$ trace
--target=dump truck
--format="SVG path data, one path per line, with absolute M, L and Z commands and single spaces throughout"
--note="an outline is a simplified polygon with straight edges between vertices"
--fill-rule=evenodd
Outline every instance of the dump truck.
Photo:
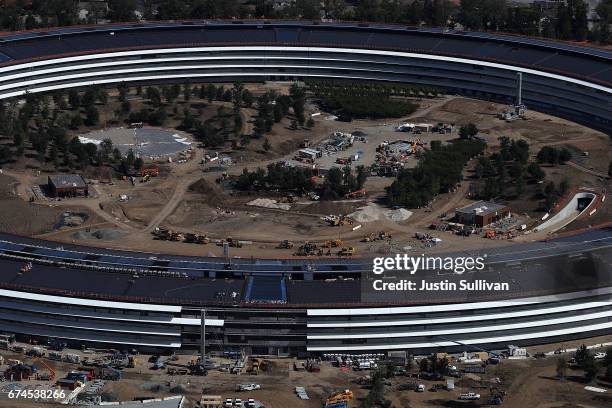
M 356 254 L 356 249 L 353 247 L 343 247 L 338 253 L 339 256 L 352 256 Z

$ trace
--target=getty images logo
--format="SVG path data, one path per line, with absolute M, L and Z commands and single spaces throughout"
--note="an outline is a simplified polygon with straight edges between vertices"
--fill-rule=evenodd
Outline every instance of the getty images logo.
M 432 257 L 423 255 L 419 256 L 410 256 L 407 254 L 397 254 L 393 257 L 378 257 L 373 259 L 373 267 L 372 272 L 377 275 L 381 275 L 386 271 L 403 271 L 408 272 L 413 275 L 420 270 L 452 271 L 457 274 L 462 274 L 466 272 L 483 270 L 485 266 L 484 262 L 486 255 L 479 257 Z

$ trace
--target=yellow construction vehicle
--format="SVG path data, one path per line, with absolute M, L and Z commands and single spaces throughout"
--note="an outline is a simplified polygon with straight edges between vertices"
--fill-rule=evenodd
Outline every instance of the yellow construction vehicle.
M 352 391 L 348 390 L 346 390 L 334 393 L 329 396 L 326 401 L 326 405 L 338 404 L 340 403 L 347 402 L 347 403 L 352 400 L 354 396 Z
M 342 240 L 338 239 L 334 240 L 328 240 L 324 242 L 323 247 L 328 248 L 330 248 L 341 247 L 343 243 Z
M 290 249 L 294 247 L 294 243 L 287 240 L 284 240 L 280 242 L 277 248 L 282 249 Z
M 241 248 L 243 243 L 238 240 L 231 238 L 233 237 L 229 237 L 224 241 L 222 240 L 217 243 L 218 246 L 223 246 L 226 241 L 230 247 Z
M 347 216 L 343 216 L 340 221 L 340 225 L 352 225 L 354 221 L 353 220 L 351 217 Z
M 259 375 L 260 363 L 258 359 L 253 359 L 250 372 L 251 375 Z
M 363 239 L 360 241 L 366 243 L 371 242 L 375 240 L 374 233 L 371 233 L 367 235 L 364 235 Z
M 352 256 L 356 254 L 356 249 L 353 247 L 343 247 L 338 253 L 339 256 Z
M 184 236 L 180 233 L 175 231 L 169 231 L 169 233 L 168 240 L 170 241 L 179 242 L 177 241 L 182 241 L 184 240 Z

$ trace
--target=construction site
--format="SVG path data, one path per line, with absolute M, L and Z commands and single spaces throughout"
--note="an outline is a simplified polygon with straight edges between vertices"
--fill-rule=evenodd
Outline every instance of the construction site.
M 414 167 L 435 141 L 444 144 L 458 137 L 460 123 L 477 123 L 479 138 L 487 142 L 487 151 L 496 152 L 499 136 L 529 141 L 532 155 L 543 145 L 567 146 L 577 153 L 568 164 L 543 169 L 552 181 L 567 179 L 570 185 L 594 190 L 600 201 L 610 184 L 603 170 L 610 159 L 607 136 L 578 125 L 531 111 L 521 111 L 521 120 L 508 121 L 497 118 L 504 106 L 451 96 L 416 100 L 421 108 L 408 118 L 393 122 L 358 120 L 348 123 L 331 120 L 325 115 L 317 115 L 317 105 L 308 105 L 316 125 L 309 131 L 288 132 L 279 128 L 270 137 L 295 146 L 294 150 L 264 161 L 249 162 L 243 154 L 189 147 L 172 161 L 166 157 L 148 158 L 141 170 L 127 177 L 117 178 L 110 172 L 84 176 L 89 190 L 88 197 L 76 197 L 59 201 L 45 194 L 46 176 L 36 172 L 3 170 L 9 191 L 23 200 L 22 206 L 88 214 L 85 221 L 75 226 L 55 229 L 44 226 L 48 219 L 42 219 L 38 232 L 55 240 L 73 242 L 82 241 L 90 245 L 113 245 L 114 241 L 123 248 L 144 249 L 183 254 L 223 255 L 226 242 L 235 256 L 348 256 L 390 252 L 407 249 L 426 250 L 468 248 L 474 244 L 469 235 L 497 239 L 477 240 L 482 247 L 505 245 L 511 239 L 534 238 L 530 234 L 546 213 L 528 204 L 531 200 L 510 202 L 510 214 L 491 228 L 465 228 L 454 220 L 456 209 L 470 203 L 473 162 L 464 172 L 464 181 L 452 191 L 440 195 L 426 208 L 392 208 L 386 201 L 386 190 L 401 169 Z M 254 169 L 279 161 L 290 167 L 306 168 L 316 174 L 315 186 L 323 186 L 330 169 L 363 166 L 369 174 L 362 188 L 332 201 L 323 199 L 317 190 L 303 195 L 273 191 L 241 192 L 232 188 L 231 179 L 245 168 Z M 603 206 L 595 213 L 581 217 L 567 227 L 606 222 L 609 211 Z M 421 240 L 415 236 L 428 230 L 434 240 Z M 447 234 L 451 230 L 462 234 Z
M 352 14 L 331 12 L 328 2 L 307 11 L 308 2 L 296 2 L 295 16 L 275 17 L 285 2 L 228 2 L 226 11 L 188 1 L 191 20 L 179 21 L 188 8 L 145 1 L 143 15 L 113 1 L 92 13 L 62 13 L 42 17 L 38 1 L 25 11 L 19 1 L 4 28 L 33 28 L 0 33 L 0 351 L 0 406 L 116 406 L 126 408 L 337 408 L 484 407 L 604 408 L 612 405 L 612 346 L 610 301 L 612 294 L 612 211 L 607 199 L 612 173 L 609 50 L 599 46 L 498 33 L 492 21 L 483 21 L 483 32 L 465 20 L 468 4 L 457 4 L 459 13 L 442 17 L 450 26 L 431 27 L 423 15 L 411 22 L 389 15 L 398 25 L 368 21 L 369 8 L 385 9 L 382 2 L 349 2 Z M 562 32 L 566 9 L 560 6 L 553 30 L 559 38 L 590 38 L 571 22 L 571 36 Z M 54 27 L 87 19 L 97 24 Z M 261 21 L 240 19 L 264 14 Z M 337 21 L 348 16 L 361 22 Z
M 601 407 L 609 406 L 608 397 L 594 392 L 574 377 L 582 375 L 581 370 L 570 364 L 565 383 L 555 378 L 556 360 L 565 355 L 568 361 L 581 343 L 566 343 L 526 349 L 513 346 L 500 352 L 477 352 L 458 354 L 437 353 L 433 355 L 409 356 L 397 351 L 389 357 L 379 354 L 348 355 L 344 354 L 326 354 L 317 359 L 283 359 L 267 356 L 246 356 L 236 353 L 202 359 L 189 355 L 149 355 L 130 350 L 68 349 L 61 341 L 51 340 L 46 345 L 33 345 L 16 342 L 9 336 L 3 336 L 2 341 L 6 349 L 0 350 L 0 369 L 4 378 L 0 388 L 0 403 L 7 406 L 32 406 L 32 401 L 16 396 L 33 394 L 40 403 L 73 404 L 112 403 L 116 401 L 137 401 L 143 408 L 164 402 L 164 407 L 282 408 L 286 407 L 339 408 L 358 405 L 367 398 L 373 387 L 381 387 L 386 399 L 395 406 L 443 407 L 470 399 L 479 406 L 500 405 L 519 408 L 526 401 L 535 406 L 544 406 L 562 397 L 569 403 Z M 601 351 L 611 344 L 609 337 L 590 339 L 588 347 L 595 356 L 604 355 Z M 422 367 L 434 361 L 441 362 L 449 370 L 443 375 L 433 371 L 423 371 Z M 381 369 L 385 371 L 384 378 L 377 379 Z

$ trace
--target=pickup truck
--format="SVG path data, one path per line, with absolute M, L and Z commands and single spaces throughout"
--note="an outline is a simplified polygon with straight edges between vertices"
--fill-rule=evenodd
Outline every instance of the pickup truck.
M 473 392 L 469 392 L 467 393 L 463 393 L 459 395 L 459 399 L 462 400 L 479 400 L 481 395 Z

